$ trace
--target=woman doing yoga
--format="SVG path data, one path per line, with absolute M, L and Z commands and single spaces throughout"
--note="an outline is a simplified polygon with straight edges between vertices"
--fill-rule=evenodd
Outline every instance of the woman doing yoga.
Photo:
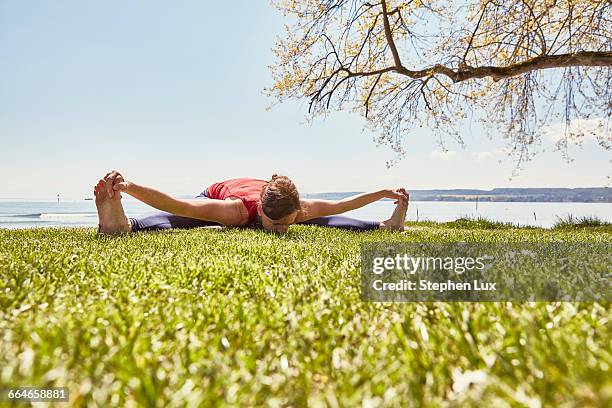
M 285 233 L 291 224 L 304 224 L 334 227 L 361 231 L 379 229 L 403 231 L 409 196 L 405 189 L 387 189 L 357 195 L 338 200 L 300 199 L 298 191 L 294 183 L 288 177 L 275 175 L 268 181 L 249 178 L 239 178 L 213 184 L 193 199 L 178 199 L 162 192 L 127 180 L 118 171 L 111 171 L 94 188 L 95 201 L 99 219 L 98 233 L 108 234 L 176 228 L 191 228 L 209 226 L 225 226 L 260 227 L 268 231 Z M 364 221 L 336 215 L 359 208 L 383 198 L 395 199 L 396 207 L 389 219 L 384 221 Z M 139 218 L 127 218 L 120 200 L 123 192 L 161 211 Z

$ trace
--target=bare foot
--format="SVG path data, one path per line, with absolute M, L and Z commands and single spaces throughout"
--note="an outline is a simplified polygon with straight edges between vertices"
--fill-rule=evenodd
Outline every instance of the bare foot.
M 381 222 L 380 228 L 389 230 L 398 231 L 404 231 L 404 225 L 407 211 L 408 207 L 408 200 L 404 199 L 403 200 L 399 200 L 391 216 L 388 220 Z
M 129 221 L 124 212 L 121 202 L 121 195 L 116 192 L 112 198 L 110 198 L 106 189 L 104 180 L 100 180 L 94 188 L 95 202 L 97 209 L 99 220 L 99 226 L 98 233 L 105 234 L 116 234 L 131 231 L 131 226 Z

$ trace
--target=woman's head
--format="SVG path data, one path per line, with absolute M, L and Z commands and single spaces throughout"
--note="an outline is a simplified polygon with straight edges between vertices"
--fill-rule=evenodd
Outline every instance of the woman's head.
M 258 212 L 262 220 L 262 224 L 265 229 L 271 231 L 284 233 L 292 223 L 294 223 L 300 208 L 300 200 L 297 188 L 293 182 L 287 177 L 274 174 L 271 179 L 266 183 L 262 189 L 260 197 L 260 203 L 258 207 Z

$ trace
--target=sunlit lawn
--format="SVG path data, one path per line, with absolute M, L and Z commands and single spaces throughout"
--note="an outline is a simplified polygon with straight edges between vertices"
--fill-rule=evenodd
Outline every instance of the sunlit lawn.
M 360 243 L 364 241 L 612 241 L 609 230 L 565 230 L 517 229 L 469 222 L 449 225 L 415 224 L 409 234 L 355 233 L 326 228 L 295 226 L 283 238 L 255 230 L 205 229 L 135 234 L 113 238 L 96 236 L 92 228 L 0 231 L 0 386 L 68 386 L 72 404 L 173 406 L 250 405 L 314 406 L 385 405 L 404 406 L 469 404 L 482 406 L 527 405 L 611 406 L 612 394 L 610 304 L 578 303 L 363 303 L 359 294 Z

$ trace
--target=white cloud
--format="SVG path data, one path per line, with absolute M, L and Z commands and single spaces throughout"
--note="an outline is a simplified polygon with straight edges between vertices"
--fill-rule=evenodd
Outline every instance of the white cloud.
M 434 159 L 445 160 L 452 160 L 459 159 L 460 157 L 457 152 L 453 150 L 441 151 L 436 150 L 430 152 L 430 157 Z
M 588 140 L 599 140 L 606 139 L 610 140 L 612 137 L 612 130 L 606 127 L 606 120 L 602 117 L 598 117 L 587 119 L 581 118 L 570 121 L 567 131 L 569 129 L 568 138 L 569 141 Z M 566 125 L 564 122 L 560 122 L 544 126 L 541 130 L 544 135 L 552 141 L 556 143 L 560 141 L 565 137 L 566 131 Z

